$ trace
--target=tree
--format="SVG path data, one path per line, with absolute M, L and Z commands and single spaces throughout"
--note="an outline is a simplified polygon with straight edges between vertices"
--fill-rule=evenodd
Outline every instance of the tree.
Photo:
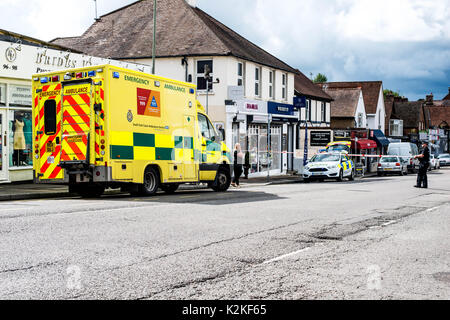
M 386 97 L 388 95 L 393 95 L 395 97 L 401 97 L 399 92 L 398 91 L 394 91 L 389 89 L 384 89 L 386 90 L 383 90 L 384 97 Z
M 327 77 L 325 77 L 327 76 L 320 73 L 318 73 L 314 79 L 313 82 L 316 83 L 324 83 L 328 81 Z

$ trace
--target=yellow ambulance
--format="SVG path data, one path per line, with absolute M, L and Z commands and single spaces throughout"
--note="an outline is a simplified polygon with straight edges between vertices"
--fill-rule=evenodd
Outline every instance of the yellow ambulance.
M 229 188 L 231 177 L 231 156 L 229 150 L 215 130 L 204 109 L 196 99 L 195 85 L 109 65 L 102 65 L 33 75 L 33 113 L 34 179 L 35 183 L 67 184 L 70 190 L 84 196 L 100 196 L 108 187 L 121 189 L 132 194 L 149 195 L 155 194 L 159 188 L 168 193 L 174 192 L 180 184 L 205 182 L 216 191 L 225 191 Z

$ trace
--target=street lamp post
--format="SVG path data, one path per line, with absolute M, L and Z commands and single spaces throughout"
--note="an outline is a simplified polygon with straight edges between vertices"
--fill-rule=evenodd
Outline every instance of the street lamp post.
M 156 0 L 154 0 L 153 13 L 153 34 L 152 53 L 152 74 L 155 74 L 155 62 L 156 44 L 156 15 L 157 11 L 156 6 Z

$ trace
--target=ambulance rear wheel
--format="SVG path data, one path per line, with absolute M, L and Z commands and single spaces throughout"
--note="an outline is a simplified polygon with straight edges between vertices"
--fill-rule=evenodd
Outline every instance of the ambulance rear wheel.
M 216 178 L 213 184 L 211 184 L 211 188 L 215 191 L 218 192 L 222 192 L 226 191 L 229 187 L 231 183 L 231 175 L 229 171 L 223 168 L 219 168 L 217 172 Z
M 144 196 L 148 196 L 153 195 L 157 192 L 159 185 L 159 174 L 157 170 L 153 167 L 147 167 L 144 173 L 144 180 L 142 185 L 140 185 L 139 189 L 139 193 Z
M 179 185 L 180 184 L 173 183 L 175 184 L 161 184 L 160 188 L 166 193 L 168 194 L 172 194 L 178 189 Z

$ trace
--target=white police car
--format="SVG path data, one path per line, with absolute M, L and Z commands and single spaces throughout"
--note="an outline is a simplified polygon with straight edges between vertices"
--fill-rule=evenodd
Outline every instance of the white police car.
M 308 182 L 313 179 L 336 179 L 339 181 L 343 181 L 344 178 L 348 178 L 350 181 L 354 180 L 355 174 L 355 167 L 353 161 L 348 157 L 346 153 L 321 153 L 312 157 L 304 168 L 303 171 L 303 181 Z

